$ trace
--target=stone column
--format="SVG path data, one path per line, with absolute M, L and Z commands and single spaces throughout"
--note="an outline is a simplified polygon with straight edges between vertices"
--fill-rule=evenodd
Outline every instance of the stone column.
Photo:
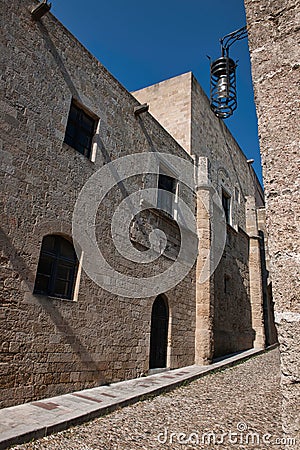
M 214 301 L 213 292 L 214 288 L 213 281 L 213 276 L 211 276 L 211 228 L 212 194 L 208 179 L 208 168 L 209 164 L 208 159 L 203 157 L 198 159 L 198 168 L 197 181 L 198 185 L 197 198 L 197 228 L 199 241 L 198 244 L 198 254 L 196 270 L 196 325 L 195 348 L 195 363 L 201 365 L 211 364 L 213 355 L 213 311 Z
M 255 333 L 254 344 L 254 348 L 265 348 L 265 343 L 264 315 L 263 313 L 263 287 L 262 283 L 261 260 L 260 248 L 257 221 L 255 202 L 255 198 L 249 195 L 246 199 L 246 226 L 249 239 L 249 279 L 250 297 L 252 317 L 252 327 Z

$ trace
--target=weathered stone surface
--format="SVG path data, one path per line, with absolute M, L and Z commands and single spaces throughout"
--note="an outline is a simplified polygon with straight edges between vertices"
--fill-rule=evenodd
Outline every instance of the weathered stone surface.
M 2 261 L 1 294 L 1 407 L 127 378 L 133 378 L 148 371 L 151 311 L 154 298 L 129 299 L 114 295 L 100 288 L 82 270 L 77 302 L 32 295 L 42 239 L 47 234 L 58 233 L 71 237 L 74 204 L 81 189 L 90 176 L 108 162 L 128 154 L 153 151 L 165 151 L 191 161 L 187 153 L 147 113 L 137 119 L 134 115 L 134 108 L 138 103 L 108 72 L 50 13 L 39 22 L 32 22 L 30 11 L 35 1 L 5 1 L 0 5 L 7 22 L 4 28 L 5 88 L 2 106 L 4 110 L 1 157 L 3 205 L 1 220 Z M 170 327 L 168 365 L 174 368 L 194 363 L 195 297 L 195 267 L 188 276 L 167 294 L 172 320 Z M 70 104 L 72 96 L 100 118 L 99 140 L 94 163 L 63 143 Z M 99 212 L 99 242 L 110 261 L 118 270 L 140 277 L 146 276 L 142 265 L 127 264 L 113 248 L 111 241 L 111 215 L 122 198 L 120 190 L 115 187 Z M 142 176 L 124 185 L 129 193 L 143 187 Z M 174 261 L 164 255 L 153 270 L 162 271 Z M 169 229 L 173 247 L 178 231 Z
M 258 233 L 264 226 L 263 220 L 258 221 L 259 207 L 263 210 L 264 202 L 262 189 L 251 166 L 222 120 L 216 118 L 210 109 L 209 101 L 193 74 L 189 72 L 138 91 L 133 93 L 141 103 L 149 102 L 149 111 L 194 158 L 198 173 L 198 185 L 197 222 L 199 238 L 199 255 L 197 265 L 196 353 L 196 361 L 201 364 L 209 362 L 212 357 L 256 346 L 262 348 L 265 344 L 264 309 L 270 317 L 267 335 L 272 322 L 271 297 L 263 296 L 263 287 L 267 290 L 268 280 L 265 266 L 261 268 L 261 263 L 264 259 L 264 243 L 260 243 Z M 198 283 L 213 238 L 211 230 L 217 219 L 213 214 L 211 193 L 215 193 L 221 198 L 224 189 L 231 199 L 230 223 L 227 227 L 227 236 L 224 253 L 215 273 L 204 282 Z M 268 340 L 268 344 L 275 342 L 277 338 L 272 335 Z M 209 271 L 213 271 L 213 260 L 209 266 Z M 213 189 L 207 191 L 209 184 Z
M 214 356 L 251 347 L 256 334 L 262 334 L 261 314 L 262 300 L 260 288 L 254 290 L 250 279 L 261 282 L 260 272 L 255 272 L 260 255 L 256 245 L 255 263 L 248 262 L 250 229 L 246 222 L 246 196 L 256 200 L 251 226 L 256 226 L 256 206 L 262 206 L 262 193 L 244 155 L 223 123 L 210 111 L 207 99 L 191 73 L 171 80 L 171 96 L 166 95 L 164 103 L 178 105 L 169 116 L 169 131 L 185 148 L 181 147 L 148 112 L 135 117 L 134 110 L 139 102 L 49 13 L 39 21 L 33 21 L 29 12 L 36 3 L 32 0 L 3 0 L 1 7 L 5 18 L 3 54 L 5 58 L 1 153 L 1 168 L 3 175 L 1 230 L 2 251 L 0 352 L 1 356 L 1 405 L 5 406 L 138 376 L 148 372 L 152 304 L 155 297 L 129 298 L 103 290 L 82 271 L 78 277 L 73 301 L 47 297 L 33 293 L 42 240 L 47 234 L 59 234 L 71 239 L 74 206 L 82 188 L 94 173 L 122 156 L 140 153 L 165 153 L 178 156 L 198 168 L 198 192 L 203 195 L 196 201 L 195 193 L 181 186 L 178 195 L 189 207 L 200 231 L 199 256 L 184 279 L 169 290 L 161 286 L 161 292 L 166 293 L 169 309 L 169 323 L 167 365 L 173 369 L 198 362 L 209 363 Z M 95 233 L 99 247 L 109 264 L 121 273 L 144 279 L 171 267 L 177 257 L 182 237 L 175 222 L 166 215 L 150 210 L 141 214 L 128 224 L 128 234 L 137 250 L 148 250 L 152 230 L 159 227 L 167 236 L 167 249 L 155 264 L 137 264 L 129 260 L 117 250 L 112 239 L 111 222 L 115 211 L 125 197 L 146 187 L 157 187 L 157 177 L 150 177 L 145 167 L 145 176 L 139 174 L 116 182 L 99 207 L 96 217 Z M 225 251 L 215 276 L 198 282 L 212 241 L 211 196 L 206 210 L 200 206 L 209 183 L 220 196 L 225 188 L 232 197 L 232 214 Z M 63 142 L 72 98 L 99 119 L 90 160 Z M 233 276 L 227 287 L 231 289 L 225 296 L 225 281 L 232 271 Z M 110 287 L 116 285 L 116 280 L 108 276 Z M 133 279 L 132 286 L 138 293 L 137 280 Z
M 300 239 L 299 220 L 300 215 L 299 192 L 300 181 L 299 176 L 300 161 L 299 156 L 299 75 L 300 5 L 299 1 L 245 0 L 245 4 L 249 29 L 249 41 L 256 106 L 257 110 L 266 200 L 266 221 L 270 254 L 270 265 L 281 354 L 282 376 L 282 387 L 284 399 L 284 427 L 287 432 L 299 433 L 299 422 L 296 418 L 300 408 L 299 369 L 300 353 L 299 341 L 300 323 L 300 275 L 299 252 Z

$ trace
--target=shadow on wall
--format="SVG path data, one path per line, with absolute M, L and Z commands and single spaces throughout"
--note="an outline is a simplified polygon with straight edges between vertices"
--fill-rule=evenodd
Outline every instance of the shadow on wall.
M 266 341 L 266 345 L 269 346 L 278 342 L 277 330 L 275 325 L 274 306 L 272 291 L 272 285 L 269 281 L 269 273 L 266 266 L 265 243 L 265 239 L 263 231 L 259 230 L 258 235 L 259 233 L 260 238 L 259 242 L 260 246 L 261 262 L 261 266 L 263 289 L 263 308 L 265 331 Z
M 247 236 L 228 227 L 227 230 L 227 241 L 223 256 L 214 274 L 214 294 L 215 298 L 213 327 L 214 341 L 214 358 L 253 348 L 255 337 L 255 331 L 252 327 L 252 321 L 251 306 L 249 288 L 249 270 L 248 266 L 249 254 L 249 245 Z
M 82 101 L 77 90 L 66 68 L 62 59 L 57 50 L 55 45 L 52 40 L 45 25 L 41 22 L 34 22 L 39 29 L 44 39 L 46 47 L 52 55 L 55 62 L 60 70 L 65 82 L 69 89 L 73 97 L 80 101 Z

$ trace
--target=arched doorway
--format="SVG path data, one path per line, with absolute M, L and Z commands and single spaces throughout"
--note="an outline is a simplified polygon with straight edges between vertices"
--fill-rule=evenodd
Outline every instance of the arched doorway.
M 165 368 L 167 363 L 167 356 L 168 334 L 169 311 L 167 302 L 164 296 L 158 295 L 153 304 L 152 310 L 151 321 L 150 351 L 150 358 L 149 367 L 150 369 L 159 368 Z

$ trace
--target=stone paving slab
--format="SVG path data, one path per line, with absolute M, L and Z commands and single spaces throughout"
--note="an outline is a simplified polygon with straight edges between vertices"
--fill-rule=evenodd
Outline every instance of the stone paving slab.
M 251 349 L 222 359 L 208 366 L 199 366 L 195 365 L 159 373 L 136 379 L 114 383 L 108 386 L 97 387 L 37 401 L 7 408 L 0 410 L 0 450 L 7 448 L 12 445 L 27 442 L 33 439 L 39 438 L 106 414 L 118 408 L 132 404 L 148 396 L 154 395 L 171 390 L 183 384 L 194 380 L 219 369 L 223 369 L 256 355 L 263 353 L 264 349 Z

